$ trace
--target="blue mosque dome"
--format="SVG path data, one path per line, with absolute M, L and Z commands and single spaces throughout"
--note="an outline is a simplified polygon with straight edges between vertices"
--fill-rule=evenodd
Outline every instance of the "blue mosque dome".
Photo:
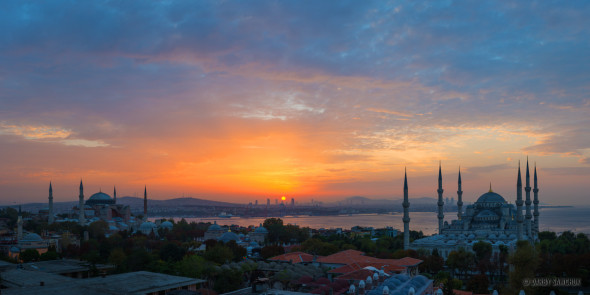
M 492 191 L 490 191 L 482 195 L 478 198 L 477 203 L 506 203 L 505 199 L 500 195 Z

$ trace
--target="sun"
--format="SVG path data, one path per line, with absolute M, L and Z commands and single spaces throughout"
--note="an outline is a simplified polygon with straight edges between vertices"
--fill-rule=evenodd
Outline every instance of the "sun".
M 283 195 L 281 198 L 282 201 L 285 201 L 286 199 L 285 195 L 284 197 Z

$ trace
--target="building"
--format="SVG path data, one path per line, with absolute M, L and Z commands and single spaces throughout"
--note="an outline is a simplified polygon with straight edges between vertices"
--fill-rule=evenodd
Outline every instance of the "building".
M 135 272 L 83 279 L 78 279 L 51 273 L 40 271 L 35 271 L 20 269 L 13 269 L 2 272 L 2 282 L 6 289 L 2 289 L 2 294 L 16 294 L 20 295 L 31 294 L 83 294 L 87 295 L 102 294 L 167 294 L 174 290 L 183 290 L 196 291 L 199 285 L 206 281 L 203 280 L 169 275 L 144 271 Z
M 248 235 L 251 242 L 255 242 L 260 245 L 264 245 L 266 237 L 268 234 L 268 230 L 260 224 L 255 230 Z
M 331 269 L 333 269 L 327 273 L 343 274 L 370 266 L 380 269 L 387 269 L 392 272 L 403 273 L 413 276 L 418 274 L 418 267 L 423 261 L 409 257 L 405 257 L 401 259 L 382 259 L 369 256 L 366 256 L 364 252 L 356 250 L 345 250 L 331 255 L 317 258 L 315 262 Z
M 44 240 L 37 234 L 33 233 L 29 233 L 22 238 L 18 239 L 17 244 L 9 248 L 9 257 L 13 258 L 18 260 L 20 258 L 20 254 L 25 251 L 30 249 L 34 249 L 40 254 L 47 253 L 49 245 L 48 241 Z
M 226 232 L 222 227 L 218 225 L 216 221 L 214 221 L 214 223 L 210 226 L 208 228 L 204 235 L 204 240 L 211 240 L 209 239 L 215 240 L 225 233 Z
M 491 244 L 494 252 L 500 251 L 500 246 L 506 246 L 509 250 L 513 250 L 518 240 L 527 240 L 533 242 L 537 240 L 539 230 L 538 187 L 536 166 L 534 170 L 534 201 L 531 201 L 530 191 L 531 193 L 529 167 L 527 159 L 526 172 L 526 202 L 522 198 L 522 185 L 520 165 L 518 169 L 516 206 L 508 203 L 504 197 L 492 190 L 491 184 L 488 192 L 481 195 L 474 204 L 466 206 L 463 212 L 461 173 L 458 174 L 458 182 L 457 219 L 450 222 L 444 221 L 442 196 L 443 192 L 441 170 L 439 165 L 438 202 L 439 234 L 417 240 L 410 244 L 409 249 L 425 249 L 432 250 L 437 249 L 442 257 L 446 258 L 450 252 L 462 247 L 471 251 L 473 244 L 483 240 Z M 407 201 L 407 177 L 405 183 L 405 204 Z M 409 226 L 409 215 L 406 222 L 405 216 L 403 222 Z M 523 215 L 523 202 L 527 206 Z M 534 203 L 534 211 L 531 215 L 531 207 Z

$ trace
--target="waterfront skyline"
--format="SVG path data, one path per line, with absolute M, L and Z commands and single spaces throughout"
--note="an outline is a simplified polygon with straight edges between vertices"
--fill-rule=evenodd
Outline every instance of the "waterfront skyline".
M 372 198 L 401 198 L 404 166 L 408 169 L 410 197 L 435 197 L 438 162 L 442 161 L 444 196 L 456 198 L 457 171 L 461 165 L 465 201 L 474 202 L 490 186 L 510 201 L 515 200 L 518 160 L 523 170 L 527 155 L 538 166 L 541 203 L 589 206 L 587 179 L 590 175 L 590 113 L 590 43 L 590 4 L 581 1 L 528 3 L 437 1 L 420 3 L 399 1 L 327 2 L 301 1 L 262 2 L 127 2 L 81 3 L 66 1 L 31 3 L 7 1 L 0 4 L 0 27 L 7 37 L 0 40 L 0 203 L 46 202 L 49 180 L 53 183 L 55 202 L 75 200 L 78 182 L 83 178 L 87 197 L 99 190 L 110 192 L 115 185 L 120 196 L 139 194 L 146 184 L 150 198 L 161 199 L 184 196 L 244 203 L 284 196 L 298 200 L 330 201 L 356 195 Z

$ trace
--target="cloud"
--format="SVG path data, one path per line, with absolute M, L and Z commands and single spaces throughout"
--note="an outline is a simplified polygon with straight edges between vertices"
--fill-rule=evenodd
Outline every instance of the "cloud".
M 21 136 L 27 139 L 31 140 L 42 139 L 62 139 L 66 138 L 71 135 L 71 131 L 60 127 L 44 126 L 18 125 L 10 124 L 0 121 L 0 135 L 4 134 Z
M 372 108 L 368 108 L 367 111 L 375 112 L 379 113 L 383 113 L 395 115 L 397 116 L 408 117 L 408 118 L 413 117 L 413 116 L 414 115 L 401 112 L 389 110 L 383 109 Z
M 505 163 L 504 164 L 500 164 L 485 166 L 467 167 L 467 171 L 471 173 L 478 174 L 487 174 L 498 171 L 508 170 L 512 170 L 515 168 Z

